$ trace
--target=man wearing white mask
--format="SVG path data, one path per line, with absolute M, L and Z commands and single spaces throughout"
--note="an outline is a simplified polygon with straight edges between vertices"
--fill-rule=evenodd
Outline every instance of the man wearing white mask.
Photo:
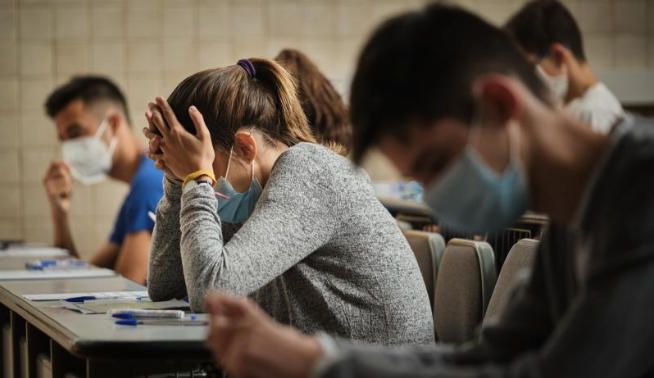
M 573 16 L 565 6 L 556 0 L 536 0 L 528 3 L 508 20 L 504 28 L 512 36 L 531 62 L 535 64 L 537 72 L 565 108 L 578 119 L 588 124 L 597 132 L 608 133 L 614 124 L 622 117 L 624 112 L 618 100 L 605 85 L 596 78 L 585 56 L 581 32 Z
M 75 256 L 80 257 L 71 233 L 69 214 L 73 192 L 73 178 L 86 185 L 102 182 L 107 176 L 130 185 L 130 190 L 124 201 L 116 218 L 113 230 L 108 240 L 90 260 L 94 265 L 111 268 L 126 277 L 140 283 L 145 283 L 151 236 L 154 224 L 148 213 L 155 212 L 157 204 L 163 193 L 162 184 L 162 173 L 154 167 L 154 163 L 144 155 L 144 148 L 131 129 L 125 97 L 116 85 L 105 77 L 91 76 L 80 76 L 57 88 L 48 98 L 45 105 L 47 113 L 54 121 L 58 138 L 62 143 L 63 161 L 52 161 L 43 180 L 50 204 L 54 228 L 54 245 L 67 249 Z

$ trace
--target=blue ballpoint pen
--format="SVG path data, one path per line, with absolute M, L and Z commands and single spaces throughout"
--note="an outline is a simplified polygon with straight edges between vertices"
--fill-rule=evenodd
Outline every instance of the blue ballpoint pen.
M 80 296 L 78 297 L 74 297 L 66 299 L 65 300 L 66 302 L 77 303 L 81 303 L 88 300 L 94 300 L 97 298 L 94 296 Z
M 116 325 L 125 325 L 129 326 L 146 325 L 173 326 L 203 326 L 208 324 L 208 321 L 204 320 L 184 319 L 122 319 L 115 322 Z

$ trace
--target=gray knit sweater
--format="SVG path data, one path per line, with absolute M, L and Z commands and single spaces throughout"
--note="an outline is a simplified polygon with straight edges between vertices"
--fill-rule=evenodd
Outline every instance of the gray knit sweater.
M 433 326 L 428 297 L 417 265 L 409 246 L 392 218 L 375 197 L 366 175 L 354 169 L 348 160 L 319 145 L 302 143 L 290 148 L 279 157 L 251 216 L 235 233 L 220 222 L 214 191 L 209 184 L 187 185 L 183 192 L 179 184 L 165 180 L 165 193 L 158 207 L 149 267 L 148 290 L 153 301 L 188 296 L 193 310 L 200 311 L 206 291 L 216 289 L 233 294 L 250 296 L 269 314 L 279 322 L 292 325 L 307 333 L 321 331 L 347 338 L 373 343 L 396 344 L 433 342 Z

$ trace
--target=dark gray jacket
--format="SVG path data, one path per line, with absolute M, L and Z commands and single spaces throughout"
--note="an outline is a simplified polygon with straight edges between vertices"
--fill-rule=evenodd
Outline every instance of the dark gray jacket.
M 323 377 L 444 377 L 451 378 L 476 377 L 619 378 L 654 377 L 654 124 L 641 119 L 622 126 L 626 129 L 616 141 L 586 191 L 585 202 L 580 208 L 577 226 L 574 230 L 553 224 L 541 244 L 530 281 L 512 298 L 506 311 L 497 324 L 483 330 L 479 342 L 463 348 L 455 349 L 434 346 L 391 350 L 353 345 L 337 340 L 336 362 L 330 365 Z

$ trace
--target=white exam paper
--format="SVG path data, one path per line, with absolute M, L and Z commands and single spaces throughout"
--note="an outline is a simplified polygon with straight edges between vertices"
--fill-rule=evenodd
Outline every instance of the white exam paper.
M 49 257 L 68 256 L 69 254 L 67 250 L 58 248 L 48 247 L 41 247 L 13 246 L 9 248 L 4 250 L 0 250 L 0 258 L 5 257 Z
M 71 293 L 61 293 L 39 294 L 31 294 L 23 295 L 24 298 L 34 301 L 43 301 L 64 300 L 72 298 L 92 296 L 98 299 L 129 299 L 148 298 L 148 294 L 147 291 L 118 291 L 114 292 L 93 292 Z
M 0 270 L 0 280 L 15 280 L 38 279 L 78 278 L 109 277 L 117 274 L 112 270 L 101 268 L 93 269 L 48 270 Z

